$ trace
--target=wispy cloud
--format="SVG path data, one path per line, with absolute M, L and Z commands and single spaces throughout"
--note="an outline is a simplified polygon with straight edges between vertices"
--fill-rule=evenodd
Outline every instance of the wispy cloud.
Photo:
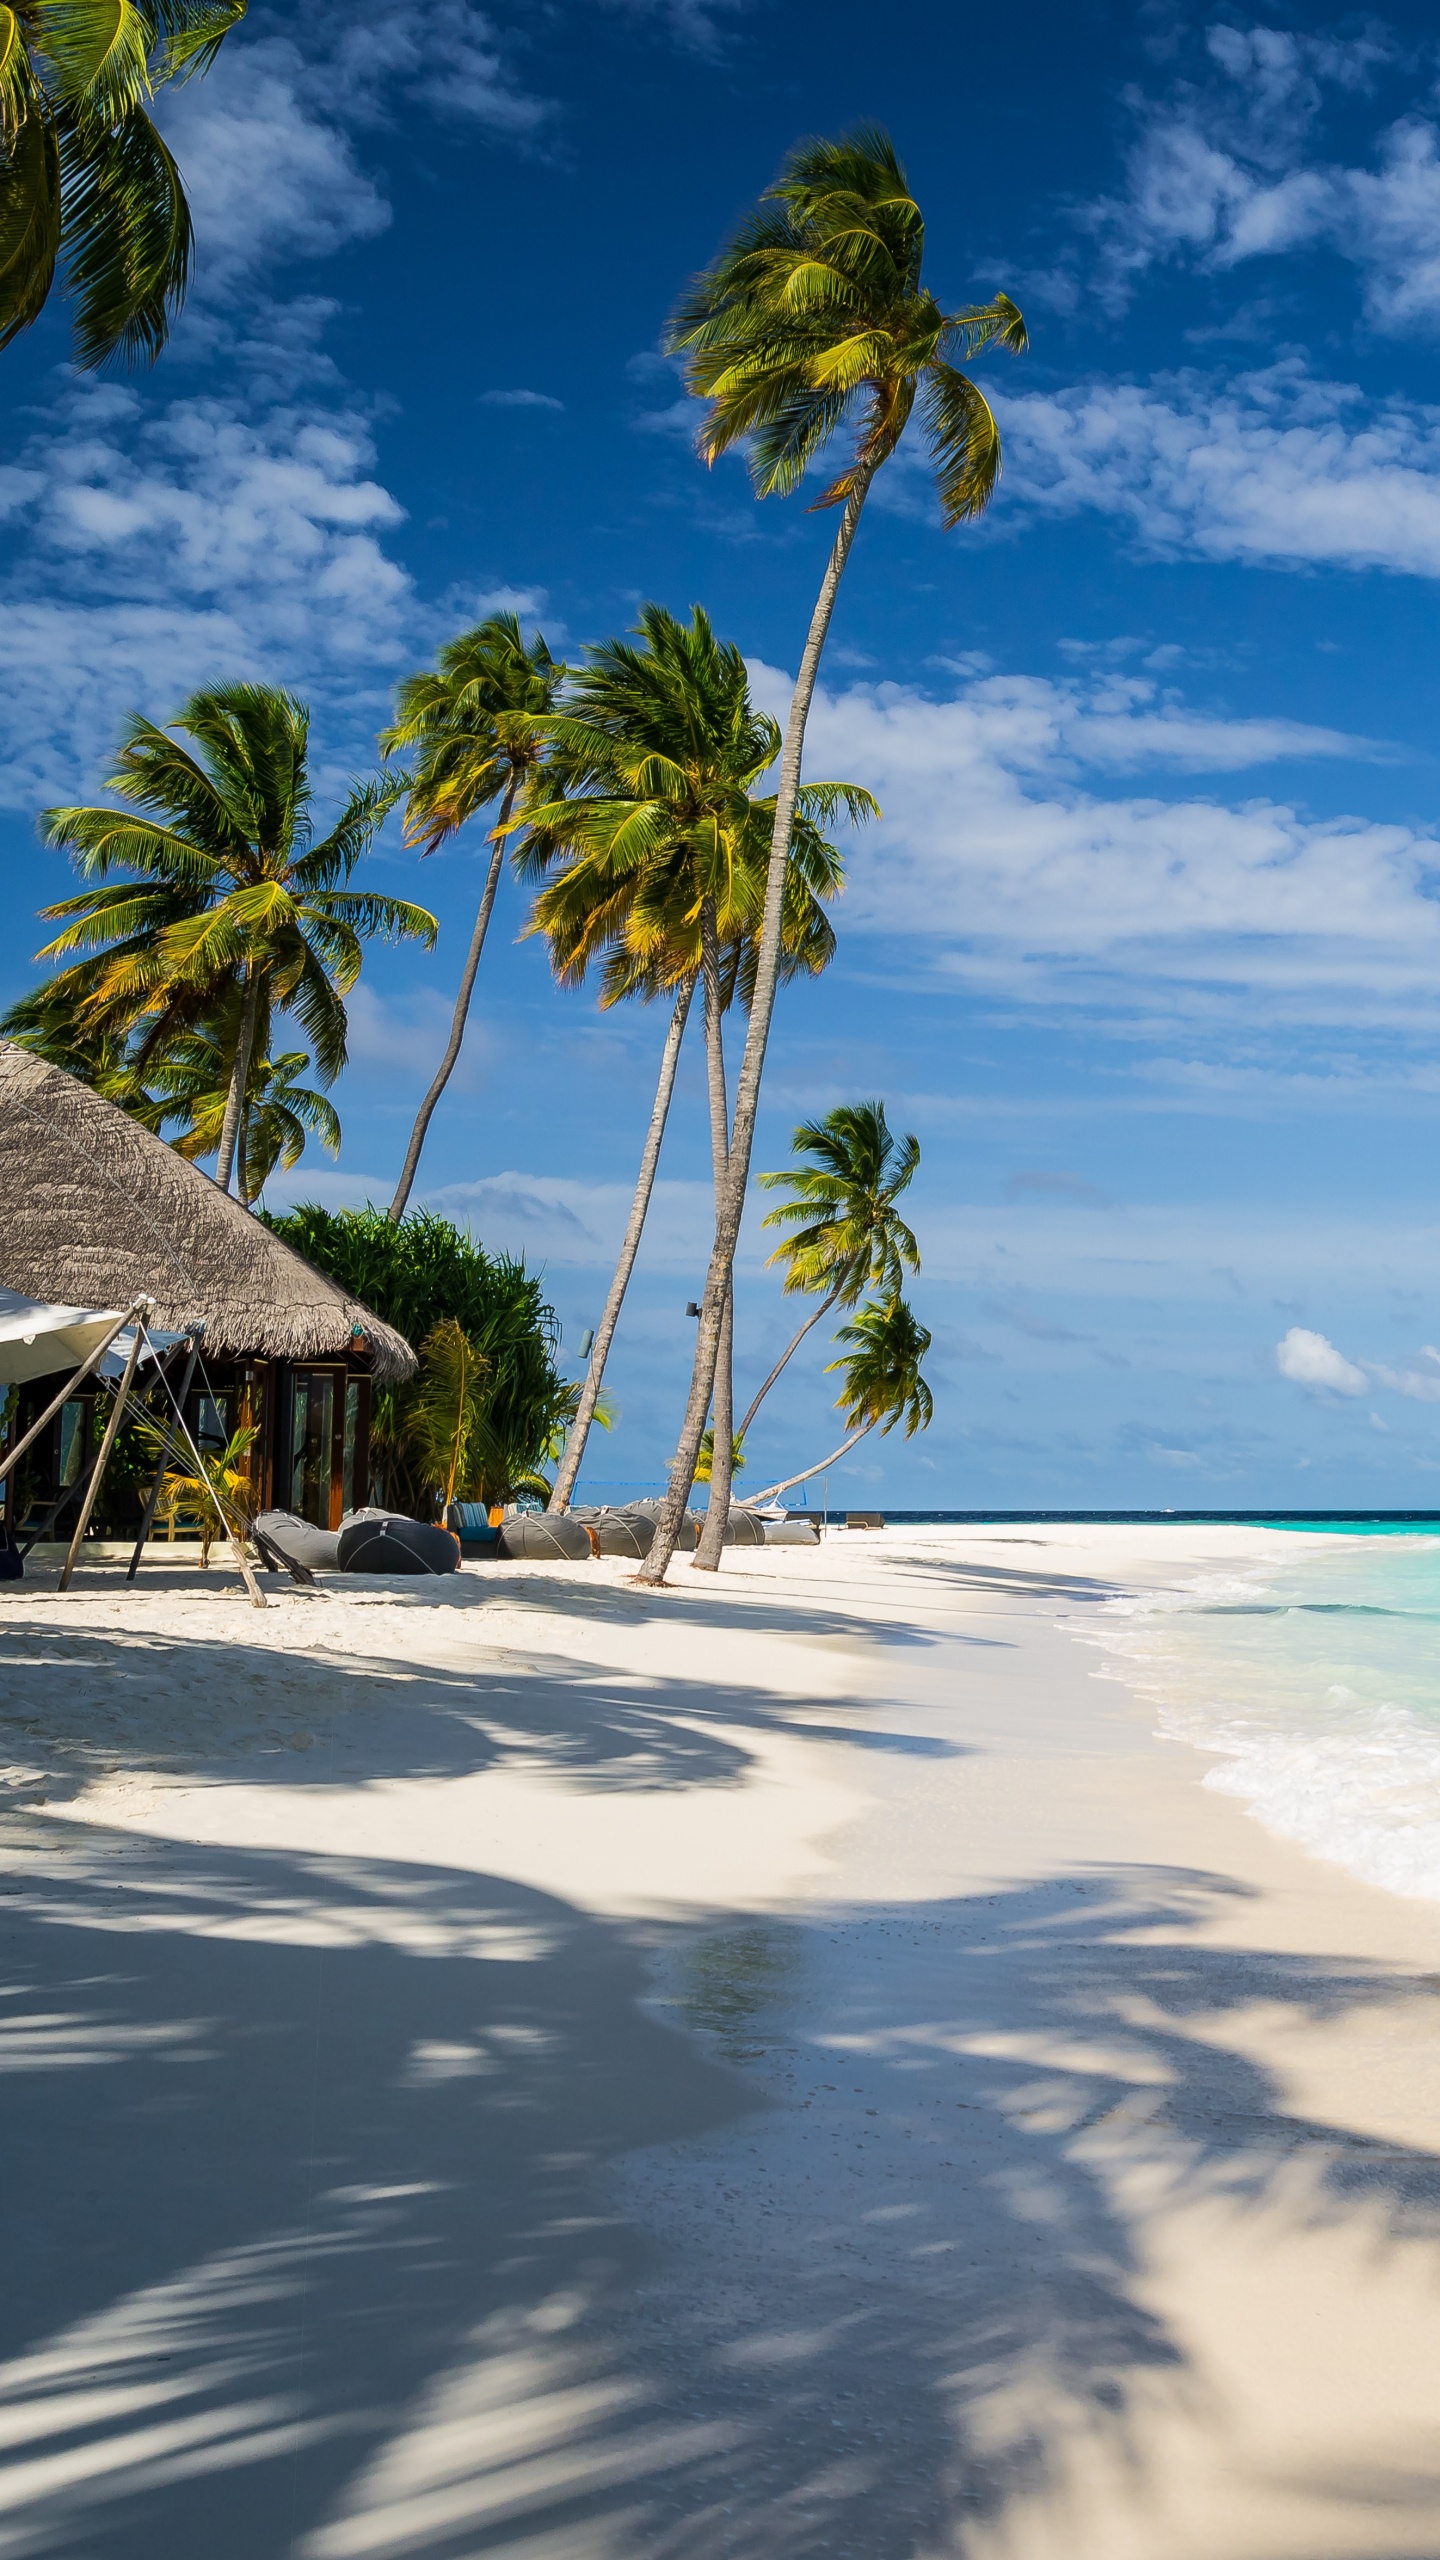
M 1282 756 L 1331 758 L 1347 749 L 1331 732 L 1197 715 L 1138 686 L 991 677 L 938 701 L 905 686 L 859 684 L 821 696 L 812 719 L 812 769 L 862 780 L 878 794 L 885 817 L 850 848 L 846 926 L 911 939 L 917 963 L 995 991 L 1097 1003 L 1174 1004 L 1182 986 L 1213 1009 L 1230 993 L 1265 986 L 1278 1010 L 1367 1019 L 1406 996 L 1431 1021 L 1440 971 L 1440 910 L 1429 893 L 1440 850 L 1415 828 L 1352 817 L 1317 820 L 1278 800 L 1253 797 L 1235 805 L 1193 792 L 1114 795 L 1096 780 L 1119 769 L 1219 773 Z M 772 670 L 755 669 L 757 688 L 769 705 L 785 703 L 789 683 Z
M 319 258 L 386 228 L 390 206 L 356 148 L 355 137 L 389 124 L 399 106 L 420 104 L 433 116 L 522 142 L 536 135 L 551 119 L 552 105 L 519 85 L 492 21 L 468 0 L 423 0 L 401 12 L 379 0 L 360 0 L 359 6 L 314 6 L 284 35 L 232 35 L 208 77 L 164 93 L 159 111 L 184 176 L 197 227 L 197 292 L 213 300 L 230 300 L 284 260 Z
M 563 411 L 565 403 L 558 398 L 527 388 L 489 389 L 478 395 L 479 404 L 503 409 Z
M 1083 220 L 1101 244 L 1095 287 L 1113 306 L 1123 303 L 1138 277 L 1157 264 L 1184 261 L 1218 274 L 1258 259 L 1321 246 L 1351 263 L 1359 273 L 1366 318 L 1379 331 L 1397 332 L 1440 323 L 1440 142 L 1428 88 L 1401 113 L 1379 120 L 1368 159 L 1353 163 L 1325 155 L 1320 141 L 1329 93 L 1363 94 L 1398 57 L 1393 40 L 1379 27 L 1347 41 L 1262 27 L 1211 26 L 1198 61 L 1161 98 L 1131 94 L 1136 136 L 1126 159 L 1124 188 L 1089 207 Z
M 292 682 L 333 683 L 352 699 L 398 659 L 416 607 L 408 575 L 383 548 L 404 510 L 373 474 L 374 453 L 366 424 L 353 413 L 264 408 L 217 396 L 154 404 L 116 385 L 79 385 L 67 391 L 53 420 L 22 447 L 4 488 L 15 542 L 0 621 L 6 804 L 28 808 L 71 787 L 111 739 L 119 713 L 137 705 L 163 713 L 205 679 L 267 673 Z
M 1375 567 L 1407 575 L 1440 576 L 1440 409 L 1396 400 L 1371 405 L 1354 385 L 1314 379 L 1302 357 L 1291 357 L 1223 384 L 1195 372 L 1165 376 L 1147 385 L 1097 381 L 1055 394 L 998 394 L 995 403 L 1005 437 L 1009 494 L 1054 515 L 1091 509 L 1125 520 L 1152 551 L 1245 561 Z

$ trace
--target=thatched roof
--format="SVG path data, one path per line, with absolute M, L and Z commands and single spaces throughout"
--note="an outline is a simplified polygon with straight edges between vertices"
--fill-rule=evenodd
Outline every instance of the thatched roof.
M 291 1359 L 365 1357 L 380 1379 L 412 1375 L 415 1356 L 402 1337 L 299 1256 L 194 1165 L 75 1078 L 10 1042 L 0 1041 L 0 1285 L 37 1298 L 84 1307 L 122 1307 L 143 1292 L 155 1299 L 155 1326 L 176 1331 L 203 1316 L 206 1348 L 218 1354 Z

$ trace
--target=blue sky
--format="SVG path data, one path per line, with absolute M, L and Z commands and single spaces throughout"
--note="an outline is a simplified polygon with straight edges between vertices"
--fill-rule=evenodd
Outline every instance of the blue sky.
M 1 835 L 9 921 L 0 994 L 30 983 L 34 907 L 68 882 L 32 836 L 38 806 L 97 792 L 119 715 L 134 705 L 165 717 L 197 681 L 264 672 L 312 700 L 319 770 L 335 784 L 369 762 L 395 679 L 500 598 L 568 655 L 627 625 L 641 599 L 704 604 L 782 709 L 830 529 L 799 502 L 756 504 L 739 461 L 703 471 L 679 380 L 657 350 L 667 308 L 799 134 L 876 116 L 891 127 L 927 217 L 927 279 L 953 303 L 1006 286 L 1031 321 L 1032 354 L 984 368 L 1007 441 L 1002 494 L 981 528 L 941 532 L 919 454 L 902 449 L 868 508 L 838 612 L 806 769 L 868 784 L 885 820 L 852 845 L 832 971 L 782 1000 L 756 1161 L 778 1166 L 798 1116 L 873 1092 L 925 1150 L 913 1195 L 937 1419 L 923 1442 L 868 1441 L 831 1497 L 967 1507 L 1440 1505 L 1440 1003 L 1436 590 L 1440 574 L 1440 50 L 1420 10 L 1370 18 L 1035 4 L 987 15 L 903 1 L 882 20 L 846 0 L 558 0 L 550 7 L 256 7 L 208 80 L 166 103 L 200 230 L 198 286 L 165 360 L 143 380 L 76 381 L 58 315 L 6 354 Z M 640 1146 L 664 1024 L 555 992 L 509 885 L 487 955 L 464 1065 L 431 1132 L 421 1194 L 544 1267 L 571 1353 L 599 1309 Z M 421 863 L 386 836 L 375 874 L 432 904 L 444 926 L 436 955 L 375 953 L 354 1005 L 341 1164 L 310 1163 L 271 1196 L 385 1199 L 444 1031 L 479 879 L 475 846 Z M 653 1481 L 673 1444 L 708 1245 L 708 1145 L 697 1049 L 685 1065 L 654 1217 L 611 1371 L 622 1417 L 590 1480 Z M 751 1457 L 769 1475 L 838 1439 L 818 1347 L 770 1405 Z M 759 1381 L 788 1324 L 752 1233 L 739 1289 L 739 1383 Z

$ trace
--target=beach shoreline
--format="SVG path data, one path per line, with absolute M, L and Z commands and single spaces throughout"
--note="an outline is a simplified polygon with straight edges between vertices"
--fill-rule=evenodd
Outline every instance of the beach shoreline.
M 1005 1526 L 834 1534 L 823 1548 L 735 1554 L 722 1574 L 643 1593 L 623 1565 L 477 1567 L 443 1585 L 333 1586 L 250 1613 L 222 1567 L 13 1586 L 0 1612 L 0 1715 L 12 1790 L 0 1871 L 15 2019 L 23 2062 L 16 2171 L 45 2232 L 56 2193 L 82 2198 L 61 2248 L 23 2247 L 5 2330 L 25 2461 L 49 2438 L 37 2354 L 82 2398 L 123 2363 L 127 2409 L 95 2409 L 49 2472 L 15 2473 L 17 2531 L 130 2558 L 168 2515 L 170 2543 L 246 2560 L 491 2553 L 532 2560 L 857 2554 L 857 2560 L 1395 2560 L 1433 2548 L 1440 2451 L 1440 1905 L 1381 1892 L 1268 1833 L 1173 1739 L 1101 1644 L 1109 1604 L 1283 1559 L 1295 1543 L 1264 1529 Z M 188 2425 L 193 2453 L 135 2454 L 136 2436 Z M 104 2082 L 103 2136 L 80 2098 Z

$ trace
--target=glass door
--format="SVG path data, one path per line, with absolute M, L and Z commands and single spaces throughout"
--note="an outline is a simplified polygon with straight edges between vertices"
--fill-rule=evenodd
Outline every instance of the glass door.
M 331 1528 L 337 1377 L 332 1370 L 292 1370 L 292 1406 L 288 1496 L 284 1507 L 324 1529 Z

